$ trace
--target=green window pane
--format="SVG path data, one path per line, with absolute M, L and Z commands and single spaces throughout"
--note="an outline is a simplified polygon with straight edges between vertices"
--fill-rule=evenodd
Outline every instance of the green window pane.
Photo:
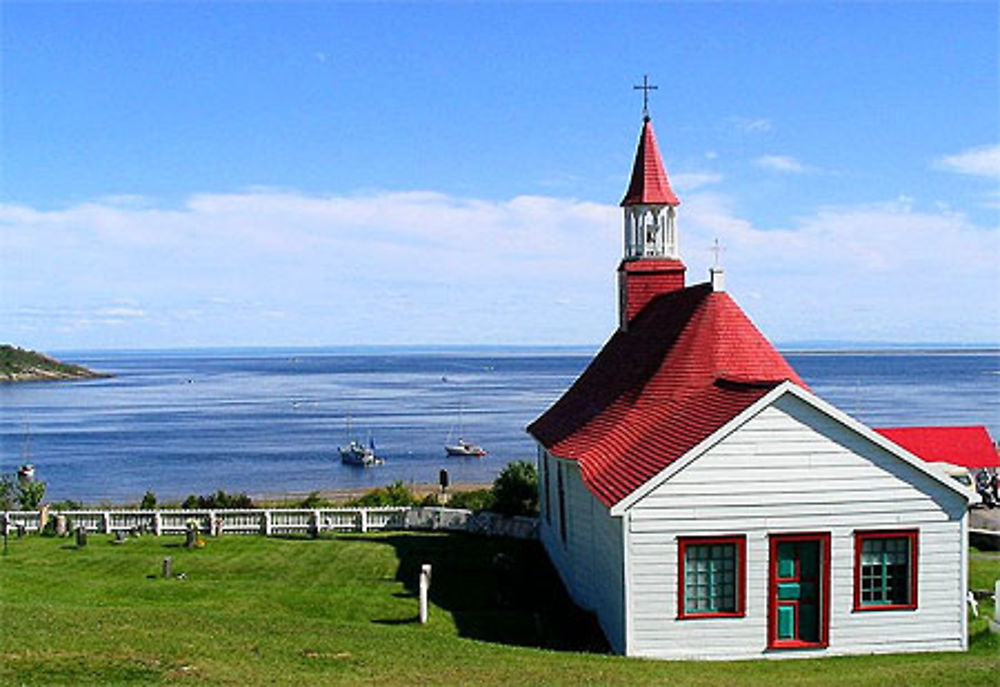
M 684 607 L 686 613 L 707 613 L 736 612 L 736 544 L 689 544 L 685 547 L 684 562 Z
M 786 583 L 778 583 L 778 600 L 796 600 L 800 598 L 801 591 L 800 584 L 793 582 Z
M 911 604 L 910 593 L 911 572 L 910 567 L 910 537 L 890 537 L 866 538 L 862 540 L 860 560 L 860 600 L 862 606 L 897 605 Z
M 777 608 L 777 634 L 779 639 L 790 639 L 794 638 L 795 632 L 795 606 L 785 605 Z

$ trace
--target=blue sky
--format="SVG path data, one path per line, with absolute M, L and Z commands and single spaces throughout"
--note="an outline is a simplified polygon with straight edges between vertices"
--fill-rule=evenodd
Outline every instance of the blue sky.
M 256 345 L 452 344 L 597 344 L 615 326 L 615 268 L 621 253 L 621 200 L 640 124 L 641 96 L 630 88 L 647 72 L 656 85 L 650 108 L 669 174 L 681 198 L 681 249 L 692 282 L 703 280 L 714 238 L 722 240 L 729 290 L 765 333 L 778 343 L 809 340 L 996 343 L 1000 338 L 1000 61 L 997 3 L 693 3 L 635 4 L 59 3 L 14 1 L 1 6 L 0 330 L 4 340 L 43 349 Z

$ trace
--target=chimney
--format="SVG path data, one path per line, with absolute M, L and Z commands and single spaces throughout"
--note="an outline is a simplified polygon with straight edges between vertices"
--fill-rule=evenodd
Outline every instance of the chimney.
M 725 291 L 725 274 L 723 268 L 716 266 L 709 269 L 710 281 L 713 292 L 720 292 Z

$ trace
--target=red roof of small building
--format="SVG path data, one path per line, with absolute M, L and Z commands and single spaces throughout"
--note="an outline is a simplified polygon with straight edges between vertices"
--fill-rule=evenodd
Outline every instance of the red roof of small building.
M 807 386 L 725 292 L 714 292 L 709 284 L 701 284 L 657 296 L 632 320 L 627 331 L 617 331 L 569 390 L 527 429 L 553 455 L 577 461 L 584 483 L 607 506 L 612 506 L 697 445 L 784 380 Z
M 981 426 L 969 426 L 965 427 L 911 427 L 874 429 L 879 433 L 910 452 L 928 462 L 945 462 L 969 468 L 1000 467 L 1000 455 L 986 428 Z
M 646 117 L 644 121 L 634 162 L 629 186 L 620 206 L 642 204 L 663 204 L 677 206 L 681 203 L 672 190 L 663 165 L 650 119 Z

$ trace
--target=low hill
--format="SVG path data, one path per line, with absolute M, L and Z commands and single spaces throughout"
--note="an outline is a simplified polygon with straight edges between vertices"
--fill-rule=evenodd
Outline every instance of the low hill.
M 92 371 L 82 366 L 70 364 L 65 364 L 43 354 L 3 343 L 0 347 L 0 383 L 9 382 L 84 379 L 108 377 L 109 375 Z

